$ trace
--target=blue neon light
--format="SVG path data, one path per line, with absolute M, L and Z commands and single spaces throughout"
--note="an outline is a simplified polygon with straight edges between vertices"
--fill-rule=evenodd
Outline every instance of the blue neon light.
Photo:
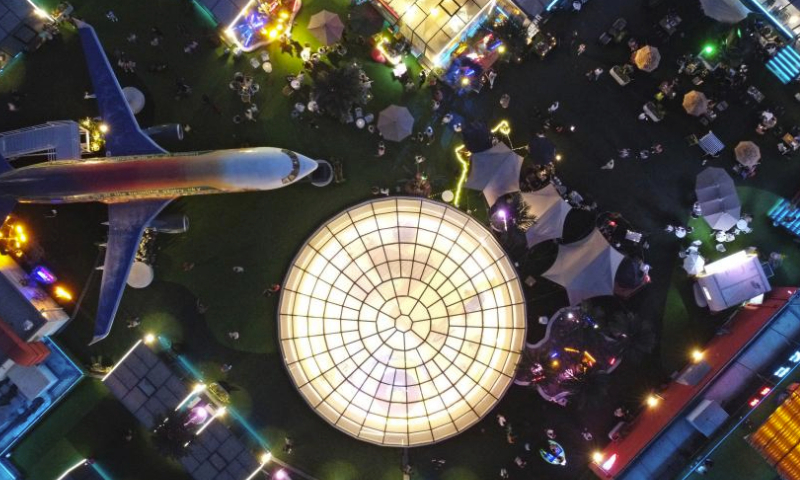
M 56 280 L 55 275 L 51 272 L 44 266 L 38 266 L 34 268 L 32 273 L 40 282 L 46 285 L 53 284 Z
M 783 25 L 782 25 L 780 21 L 760 3 L 756 0 L 751 0 L 751 3 L 755 4 L 778 28 L 782 30 L 785 35 L 790 38 L 794 38 L 794 34 Z
M 92 467 L 98 474 L 103 480 L 113 480 L 113 478 L 103 469 L 96 463 L 96 462 L 92 464 Z
M 560 1 L 558 0 L 553 0 L 546 8 L 546 9 L 544 10 L 549 11 Z
M 23 52 L 19 52 L 10 60 L 6 63 L 6 65 L 1 68 L 0 69 L 0 74 L 13 63 L 21 56 Z

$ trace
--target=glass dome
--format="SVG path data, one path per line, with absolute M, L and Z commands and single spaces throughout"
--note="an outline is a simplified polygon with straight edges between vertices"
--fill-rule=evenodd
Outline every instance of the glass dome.
M 279 307 L 279 334 L 282 353 L 290 376 L 308 404 L 332 425 L 351 436 L 380 445 L 407 446 L 430 444 L 455 435 L 476 423 L 499 401 L 512 381 L 525 339 L 526 320 L 524 299 L 514 267 L 499 244 L 481 224 L 453 207 L 429 200 L 399 197 L 370 201 L 343 212 L 318 229 L 299 251 L 284 282 Z

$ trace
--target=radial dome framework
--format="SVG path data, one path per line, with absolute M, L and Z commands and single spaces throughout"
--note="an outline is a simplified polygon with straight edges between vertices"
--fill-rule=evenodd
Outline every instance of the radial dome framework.
M 283 286 L 279 308 L 279 339 L 286 367 L 301 395 L 315 411 L 336 428 L 359 439 L 381 445 L 406 446 L 430 444 L 455 435 L 476 423 L 497 403 L 511 384 L 525 338 L 525 303 L 517 273 L 500 245 L 480 223 L 452 207 L 429 200 L 400 197 L 371 201 L 346 210 L 318 229 L 301 249 L 292 264 Z

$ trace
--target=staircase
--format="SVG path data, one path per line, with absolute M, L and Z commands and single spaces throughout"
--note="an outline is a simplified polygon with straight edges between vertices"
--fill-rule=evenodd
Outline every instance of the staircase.
M 29 155 L 40 154 L 46 154 L 50 160 L 71 159 L 81 159 L 80 131 L 78 124 L 72 121 L 55 121 L 39 125 L 11 131 L 0 133 L 0 155 L 9 160 Z
M 800 55 L 795 49 L 790 46 L 786 46 L 779 50 L 777 54 L 767 62 L 767 67 L 782 83 L 787 84 L 793 80 L 800 76 Z

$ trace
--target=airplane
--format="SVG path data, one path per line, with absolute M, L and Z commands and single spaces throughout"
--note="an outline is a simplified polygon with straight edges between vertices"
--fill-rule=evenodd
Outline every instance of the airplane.
M 0 219 L 5 219 L 18 203 L 51 204 L 102 202 L 108 205 L 109 234 L 102 273 L 99 303 L 91 345 L 103 340 L 110 332 L 138 246 L 145 229 L 173 199 L 183 196 L 222 193 L 271 190 L 293 184 L 314 172 L 319 165 L 317 161 L 285 149 L 267 147 L 183 153 L 167 153 L 141 130 L 124 96 L 94 29 L 87 23 L 75 20 L 90 73 L 101 116 L 108 129 L 105 138 L 107 157 L 101 158 L 50 161 L 15 169 L 0 155 Z

